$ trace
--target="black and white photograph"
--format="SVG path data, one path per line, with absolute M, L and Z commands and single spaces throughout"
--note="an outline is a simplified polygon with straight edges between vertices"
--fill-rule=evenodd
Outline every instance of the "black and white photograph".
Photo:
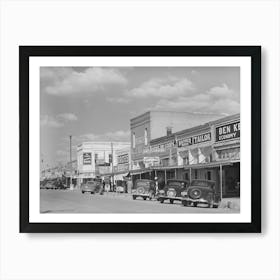
M 218 1 L 214 0 L 90 1 L 67 0 L 59 1 L 1 0 L 0 5 L 0 280 L 189 280 L 280 280 L 280 200 L 279 175 L 280 103 L 280 0 L 234 0 Z
M 240 212 L 240 109 L 240 67 L 206 67 L 40 67 L 40 213 L 224 213 L 228 214 Z
M 20 46 L 21 84 L 21 96 L 29 95 L 29 108 L 25 99 L 21 98 L 21 128 L 22 140 L 21 144 L 22 160 L 30 159 L 29 166 L 22 165 L 21 204 L 22 224 L 29 223 L 43 231 L 68 231 L 67 226 L 76 231 L 134 232 L 159 231 L 175 232 L 180 231 L 259 231 L 260 182 L 256 173 L 257 166 L 251 164 L 259 162 L 259 126 L 258 117 L 260 90 L 258 82 L 259 70 L 260 47 L 155 47 L 98 47 Z M 29 145 L 29 154 L 26 149 L 27 140 Z M 32 137 L 26 138 L 27 130 Z M 253 117 L 256 125 L 251 126 Z M 30 171 L 23 172 L 28 166 Z M 32 175 L 26 178 L 25 173 Z

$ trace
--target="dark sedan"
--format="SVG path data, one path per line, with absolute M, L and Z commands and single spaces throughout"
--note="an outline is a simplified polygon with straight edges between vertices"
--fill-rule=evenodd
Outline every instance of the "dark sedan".
M 99 194 L 103 194 L 103 185 L 101 181 L 102 180 L 97 179 L 93 179 L 95 180 L 92 180 L 82 184 L 81 188 L 81 192 L 83 193 L 88 192 L 92 194 L 99 193 Z
M 169 200 L 171 204 L 176 200 L 179 201 L 182 199 L 181 192 L 186 191 L 189 185 L 189 182 L 185 180 L 181 180 L 171 179 L 173 180 L 168 180 L 166 185 L 165 186 L 161 191 L 160 189 L 158 195 L 158 199 L 162 204 L 165 200 Z
M 205 180 L 193 180 L 190 185 L 190 186 L 187 191 L 183 192 L 182 195 L 182 204 L 185 206 L 192 206 L 196 207 L 198 204 L 202 204 L 206 205 L 211 208 L 218 208 L 219 204 L 220 204 L 221 198 L 220 193 L 218 193 L 215 189 L 215 181 Z

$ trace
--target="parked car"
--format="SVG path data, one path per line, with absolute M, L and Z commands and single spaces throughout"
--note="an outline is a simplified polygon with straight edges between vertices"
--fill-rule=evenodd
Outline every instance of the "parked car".
M 191 182 L 190 186 L 187 191 L 182 192 L 182 204 L 185 206 L 189 206 L 193 205 L 195 207 L 199 204 L 206 204 L 208 207 L 213 208 L 218 208 L 219 205 L 221 201 L 221 197 L 219 192 L 218 194 L 215 189 L 215 181 L 206 180 L 202 180 L 196 179 Z
M 47 189 L 56 189 L 57 188 L 54 183 L 53 181 L 47 181 L 44 185 L 44 187 L 42 188 Z
M 92 194 L 99 193 L 99 194 L 103 194 L 103 187 L 102 180 L 100 179 L 94 179 L 82 184 L 81 187 L 81 191 L 82 193 L 89 192 Z
M 125 181 L 121 180 L 117 180 L 116 183 L 116 192 L 122 193 L 126 192 L 125 185 Z
M 134 201 L 137 197 L 142 197 L 145 201 L 148 197 L 150 200 L 154 198 L 156 194 L 156 188 L 155 183 L 153 180 L 145 179 L 137 179 L 132 189 L 132 197 Z
M 54 185 L 55 185 L 57 189 L 63 190 L 67 189 L 67 185 L 65 184 L 61 181 L 56 181 Z
M 174 201 L 177 200 L 181 201 L 182 198 L 181 193 L 183 191 L 187 191 L 187 189 L 189 185 L 189 181 L 185 180 L 182 180 L 170 179 L 162 190 L 159 190 L 158 197 L 158 202 L 159 200 L 161 204 L 162 203 L 166 200 L 169 200 L 172 205 Z

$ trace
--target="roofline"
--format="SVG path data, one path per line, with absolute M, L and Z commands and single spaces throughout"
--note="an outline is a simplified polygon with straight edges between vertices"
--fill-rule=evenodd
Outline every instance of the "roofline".
M 201 115 L 218 115 L 220 114 L 212 113 L 195 112 L 184 111 L 180 111 L 164 110 L 150 110 L 143 113 L 142 114 L 137 116 L 130 119 L 130 121 L 132 121 L 136 119 L 145 116 L 143 115 L 147 115 L 153 112 L 166 113 L 173 113 L 184 114 Z
M 195 126 L 190 128 L 175 132 L 168 136 L 167 135 L 156 138 L 151 140 L 150 143 L 152 143 L 165 139 L 165 137 L 167 141 L 167 137 L 169 138 L 176 137 L 174 136 L 178 135 L 190 132 L 197 131 L 195 130 L 210 128 L 210 125 L 213 125 L 228 121 L 232 119 L 235 119 L 240 118 L 240 113 L 238 113 L 236 114 L 227 116 L 213 121 L 210 121 L 201 125 Z

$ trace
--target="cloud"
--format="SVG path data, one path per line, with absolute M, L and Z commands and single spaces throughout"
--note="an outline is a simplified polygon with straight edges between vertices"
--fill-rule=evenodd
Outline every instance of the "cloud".
M 58 118 L 65 121 L 77 121 L 78 119 L 76 115 L 72 113 L 63 113 L 58 115 L 57 114 L 57 118 Z
M 161 110 L 183 111 L 205 113 L 213 113 L 217 114 L 228 115 L 232 114 L 239 113 L 240 110 L 239 93 L 231 89 L 225 84 L 221 86 L 216 86 L 211 88 L 204 93 L 198 93 L 192 96 L 180 96 L 171 100 L 165 99 L 160 99 L 152 109 Z
M 117 98 L 111 97 L 107 97 L 106 100 L 113 103 L 119 103 L 126 104 L 130 102 L 131 100 L 126 97 L 125 98 L 121 97 Z
M 116 68 L 106 68 L 94 67 L 88 68 L 84 71 L 80 72 L 75 71 L 72 67 L 42 67 L 40 72 L 42 92 L 46 94 L 57 96 L 75 96 L 79 97 L 84 96 L 88 96 L 102 91 L 108 86 L 124 86 L 128 83 L 126 79 Z
M 191 94 L 192 96 L 194 89 L 194 85 L 189 79 L 185 78 L 168 77 L 167 79 L 161 79 L 157 78 L 151 79 L 143 83 L 138 87 L 131 90 L 125 94 L 130 97 L 141 98 L 154 97 L 165 98 L 167 99 Z
M 74 121 L 78 120 L 77 116 L 75 114 L 69 113 L 63 113 L 55 116 L 55 117 L 47 115 L 41 115 L 40 118 L 40 125 L 43 126 L 53 128 L 59 128 L 64 126 L 65 124 L 65 123 Z
M 79 144 L 79 143 L 83 142 L 92 141 L 129 141 L 130 139 L 130 130 L 125 131 L 123 130 L 117 130 L 119 131 L 108 132 L 101 134 L 95 134 L 91 133 L 85 134 L 78 136 L 74 136 L 74 141 Z
M 223 98 L 227 98 L 227 99 L 231 98 L 232 99 L 236 99 L 236 97 L 239 101 L 239 95 L 240 94 L 236 95 L 234 90 L 229 88 L 225 83 L 221 85 L 223 86 L 217 86 L 210 88 L 207 92 L 209 95 L 217 99 Z
M 45 115 L 41 115 L 40 118 L 40 125 L 42 126 L 54 128 L 59 128 L 65 126 L 63 125 L 65 124 L 51 116 Z

